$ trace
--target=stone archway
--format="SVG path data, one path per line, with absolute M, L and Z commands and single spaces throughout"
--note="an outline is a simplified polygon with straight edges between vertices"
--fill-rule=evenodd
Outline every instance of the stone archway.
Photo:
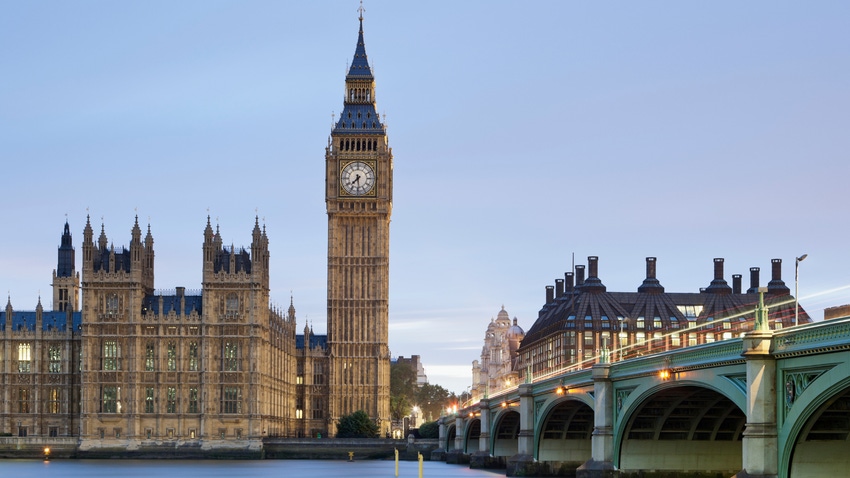
M 746 414 L 731 399 L 712 389 L 690 385 L 663 388 L 650 395 L 632 409 L 631 415 L 622 418 L 627 421 L 620 441 L 619 458 L 619 470 L 633 472 L 644 470 L 673 471 L 698 470 L 705 472 L 716 472 L 731 476 L 740 469 L 742 461 L 742 437 L 746 422 Z

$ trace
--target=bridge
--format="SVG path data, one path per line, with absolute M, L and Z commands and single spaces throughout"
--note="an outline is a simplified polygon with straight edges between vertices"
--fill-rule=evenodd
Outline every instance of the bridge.
M 507 476 L 574 475 L 580 477 L 650 476 L 654 473 L 700 473 L 704 476 L 771 477 L 845 476 L 850 468 L 850 317 L 770 331 L 762 304 L 756 311 L 756 329 L 737 338 L 614 362 L 606 351 L 590 369 L 570 370 L 529 379 L 515 387 L 488 396 L 440 419 L 439 447 L 432 457 L 475 467 L 506 467 Z

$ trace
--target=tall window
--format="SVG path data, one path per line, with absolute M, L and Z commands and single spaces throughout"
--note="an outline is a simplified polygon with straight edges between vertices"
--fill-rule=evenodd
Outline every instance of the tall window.
M 177 351 L 175 342 L 170 342 L 167 346 L 167 371 L 177 371 Z
M 238 316 L 239 301 L 236 293 L 231 293 L 227 295 L 225 306 L 225 316 L 230 319 L 234 319 Z
M 29 403 L 30 397 L 30 390 L 27 388 L 19 388 L 18 393 L 18 413 L 29 413 L 30 411 Z
M 145 347 L 145 371 L 155 371 L 155 347 L 153 343 L 147 343 Z
M 312 419 L 324 419 L 324 403 L 323 399 L 318 397 L 314 397 L 313 400 Z
M 145 387 L 145 413 L 154 413 L 154 387 Z
M 48 352 L 48 356 L 49 360 L 48 365 L 48 371 L 51 373 L 61 373 L 61 347 L 58 345 L 50 345 Z
M 59 388 L 51 388 L 48 392 L 48 401 L 47 405 L 48 413 L 55 414 L 60 413 L 61 391 Z
M 199 355 L 198 346 L 197 342 L 190 342 L 189 347 L 189 371 L 199 371 Z
M 189 388 L 189 401 L 187 413 L 199 413 L 198 400 L 198 388 L 194 387 Z
M 103 342 L 103 370 L 110 371 L 120 370 L 120 350 L 117 342 L 113 340 L 107 340 Z
M 223 358 L 224 356 L 223 371 L 239 371 L 238 344 L 233 342 L 226 342 L 224 347 L 224 351 Z
M 117 294 L 112 293 L 106 299 L 106 312 L 108 316 L 113 317 L 118 314 L 119 306 L 119 300 Z
M 241 389 L 238 387 L 225 386 L 222 391 L 221 406 L 221 413 L 241 413 Z
M 31 344 L 27 342 L 23 343 L 18 343 L 18 368 L 20 373 L 31 373 Z
M 177 406 L 176 387 L 167 387 L 166 402 L 166 413 L 177 413 Z
M 102 386 L 102 394 L 101 413 L 119 413 L 120 387 L 112 386 Z
M 313 385 L 319 385 L 324 384 L 324 380 L 323 367 L 321 362 L 313 362 Z

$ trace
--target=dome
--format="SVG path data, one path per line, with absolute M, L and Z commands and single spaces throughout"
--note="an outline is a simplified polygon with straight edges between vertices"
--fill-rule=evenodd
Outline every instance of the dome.
M 505 309 L 503 305 L 501 309 L 501 310 L 498 314 L 496 320 L 496 322 L 504 323 L 505 327 L 506 326 L 510 324 L 510 319 L 509 315 Z
M 520 337 L 521 339 L 525 335 L 524 331 L 519 325 L 518 327 L 517 318 L 513 318 L 513 325 L 508 329 L 507 336 L 510 338 Z

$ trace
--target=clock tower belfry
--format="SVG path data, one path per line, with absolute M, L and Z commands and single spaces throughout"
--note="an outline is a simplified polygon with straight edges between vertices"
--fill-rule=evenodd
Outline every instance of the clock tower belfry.
M 389 430 L 390 364 L 388 341 L 389 231 L 392 206 L 392 152 L 389 146 L 386 128 L 376 111 L 375 82 L 367 57 L 363 37 L 363 20 L 361 8 L 359 35 L 353 60 L 345 79 L 344 108 L 332 130 L 326 152 L 326 203 L 328 219 L 328 272 L 327 341 L 329 358 L 328 383 L 328 417 L 331 423 L 342 416 L 361 410 L 377 423 L 382 435 Z M 331 425 L 328 431 L 335 436 L 335 427 Z

